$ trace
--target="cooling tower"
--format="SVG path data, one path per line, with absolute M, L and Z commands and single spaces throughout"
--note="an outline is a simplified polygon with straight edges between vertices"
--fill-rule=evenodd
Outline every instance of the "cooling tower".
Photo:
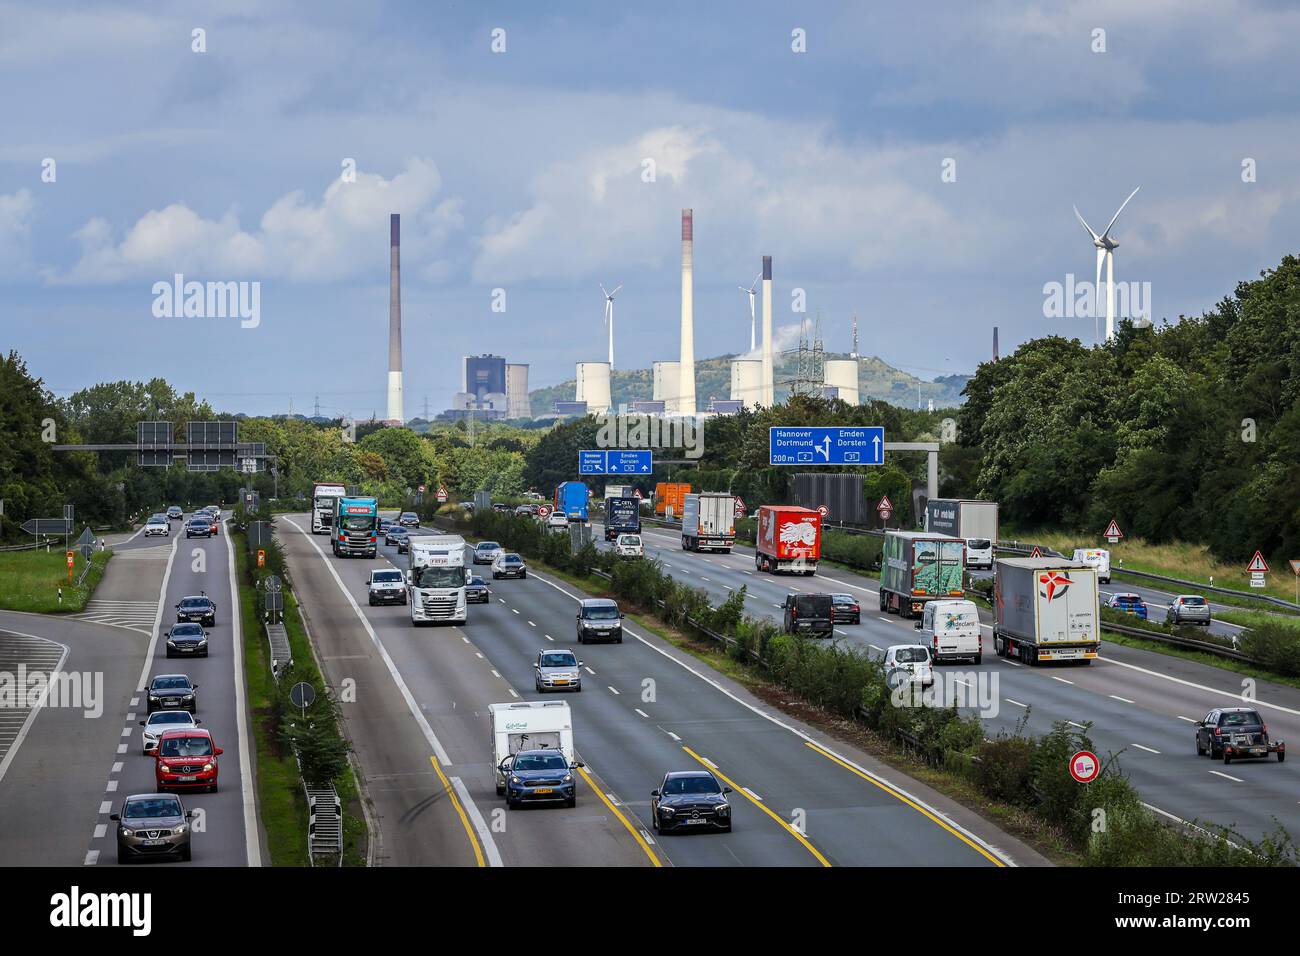
M 525 364 L 506 364 L 506 375 L 507 417 L 513 419 L 531 418 L 531 410 L 528 389 L 528 378 L 529 366 Z
M 387 389 L 387 421 L 399 424 L 404 423 L 401 342 L 400 246 L 400 214 L 390 214 L 390 292 L 389 337 L 389 365 Z
M 838 388 L 838 397 L 850 405 L 859 405 L 859 391 L 858 362 L 854 360 L 826 360 L 825 365 L 825 385 Z
M 696 415 L 695 374 L 693 336 L 693 210 L 683 208 L 681 222 L 682 254 L 680 356 L 679 366 L 678 401 L 674 407 L 678 415 Z
M 576 391 L 575 400 L 581 402 L 585 401 L 589 412 L 593 414 L 602 414 L 608 411 L 611 404 L 610 381 L 610 365 L 606 362 L 587 362 L 576 364 Z
M 652 364 L 653 387 L 652 400 L 665 402 L 667 411 L 670 415 L 676 410 L 679 379 L 679 362 L 659 361 Z
M 762 256 L 762 347 L 761 370 L 763 394 L 762 404 L 770 409 L 774 404 L 774 371 L 772 329 L 772 256 Z
M 762 364 L 761 360 L 734 360 L 731 364 L 731 399 L 741 401 L 746 409 L 753 410 L 761 404 L 763 397 Z

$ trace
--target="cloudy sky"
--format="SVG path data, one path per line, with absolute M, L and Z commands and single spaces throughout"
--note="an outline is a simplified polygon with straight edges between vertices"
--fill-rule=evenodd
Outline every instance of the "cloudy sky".
M 490 351 L 530 364 L 533 387 L 572 378 L 574 361 L 604 359 L 600 283 L 625 285 L 616 303 L 617 365 L 636 368 L 678 354 L 679 210 L 695 208 L 697 356 L 748 349 L 748 286 L 764 253 L 774 256 L 776 324 L 795 323 L 791 291 L 804 289 L 809 317 L 820 311 L 828 347 L 848 350 L 852 313 L 859 315 L 863 350 L 922 377 L 974 370 L 999 325 L 1004 352 L 1030 337 L 1061 332 L 1092 342 L 1094 319 L 1044 317 L 1044 283 L 1092 280 L 1093 249 L 1071 205 L 1099 231 L 1132 188 L 1143 187 L 1117 225 L 1116 280 L 1149 283 L 1155 320 L 1198 313 L 1291 251 L 1300 221 L 1300 62 L 1293 50 L 1300 14 L 1279 0 L 862 3 L 280 2 L 0 5 L 0 349 L 16 348 L 60 395 L 100 380 L 162 376 L 228 410 L 294 411 L 383 415 L 386 377 L 388 213 L 402 213 L 407 415 L 448 407 L 460 384 L 460 355 Z M 155 317 L 153 284 L 179 274 L 193 281 L 260 282 L 260 325 L 242 329 L 237 319 Z M 505 289 L 505 312 L 493 312 L 493 289 Z

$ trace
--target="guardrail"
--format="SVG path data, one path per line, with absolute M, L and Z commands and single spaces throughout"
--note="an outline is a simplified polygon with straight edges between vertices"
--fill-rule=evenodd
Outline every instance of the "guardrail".
M 1235 649 L 1215 643 L 1145 629 L 1133 626 L 1123 625 L 1110 622 L 1102 622 L 1100 626 L 1103 630 L 1205 652 L 1255 665 L 1262 666 L 1258 660 Z

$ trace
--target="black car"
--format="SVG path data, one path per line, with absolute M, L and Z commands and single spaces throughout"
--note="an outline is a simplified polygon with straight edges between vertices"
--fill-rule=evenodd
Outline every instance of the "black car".
M 527 567 L 521 556 L 516 553 L 505 553 L 495 560 L 492 567 L 492 574 L 494 579 L 505 577 L 515 577 L 523 579 L 527 577 Z
M 176 604 L 177 622 L 196 622 L 210 627 L 216 625 L 216 604 L 205 595 L 186 597 Z
M 505 503 L 498 502 L 492 504 L 492 510 L 501 513 L 511 513 L 512 509 L 511 506 Z
M 833 623 L 860 624 L 860 604 L 851 594 L 831 594 Z
M 196 713 L 198 686 L 192 683 L 188 676 L 181 674 L 156 675 L 151 681 L 147 690 L 147 715 L 159 710 L 186 710 L 192 714 Z
M 415 512 L 401 512 L 398 520 L 398 524 L 404 527 L 419 527 L 419 517 Z
M 572 772 L 582 763 L 570 765 L 562 752 L 552 749 L 539 749 L 519 752 L 502 760 L 501 768 L 506 775 L 506 802 L 509 809 L 515 809 L 525 802 L 563 802 L 572 809 L 576 804 L 576 782 Z
M 169 520 L 181 520 L 183 517 L 183 510 L 178 506 L 170 506 L 167 510 L 166 514 Z
M 172 625 L 166 638 L 166 657 L 171 658 L 175 656 L 196 656 L 207 657 L 209 653 L 208 646 L 208 636 L 201 624 L 185 622 Z
M 832 596 L 828 594 L 800 593 L 787 594 L 783 606 L 783 627 L 786 634 L 805 634 L 816 637 L 830 637 L 833 633 L 833 605 Z
M 1250 708 L 1220 708 L 1210 712 L 1196 726 L 1196 749 L 1198 756 L 1208 754 L 1213 759 L 1221 758 L 1226 765 L 1234 759 L 1265 758 L 1274 752 L 1281 763 L 1285 758 L 1285 743 L 1281 740 L 1270 740 L 1267 727 L 1257 710 Z
M 197 536 L 208 538 L 211 537 L 212 527 L 212 523 L 209 518 L 202 516 L 192 518 L 186 522 L 186 538 Z
M 468 578 L 465 590 L 467 603 L 490 603 L 491 595 L 490 588 L 482 577 L 478 575 L 472 575 Z
M 652 825 L 662 834 L 683 829 L 717 830 L 731 832 L 731 808 L 725 794 L 732 793 L 731 788 L 722 786 L 714 775 L 706 770 L 668 772 L 658 789 L 651 791 Z

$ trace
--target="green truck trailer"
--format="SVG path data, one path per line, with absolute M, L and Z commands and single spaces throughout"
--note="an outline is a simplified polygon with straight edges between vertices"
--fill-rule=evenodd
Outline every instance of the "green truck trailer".
M 886 533 L 883 548 L 879 598 L 881 612 L 897 613 L 905 617 L 920 616 L 927 601 L 964 596 L 964 580 L 965 543 L 963 539 L 926 532 L 910 531 L 891 531 Z

